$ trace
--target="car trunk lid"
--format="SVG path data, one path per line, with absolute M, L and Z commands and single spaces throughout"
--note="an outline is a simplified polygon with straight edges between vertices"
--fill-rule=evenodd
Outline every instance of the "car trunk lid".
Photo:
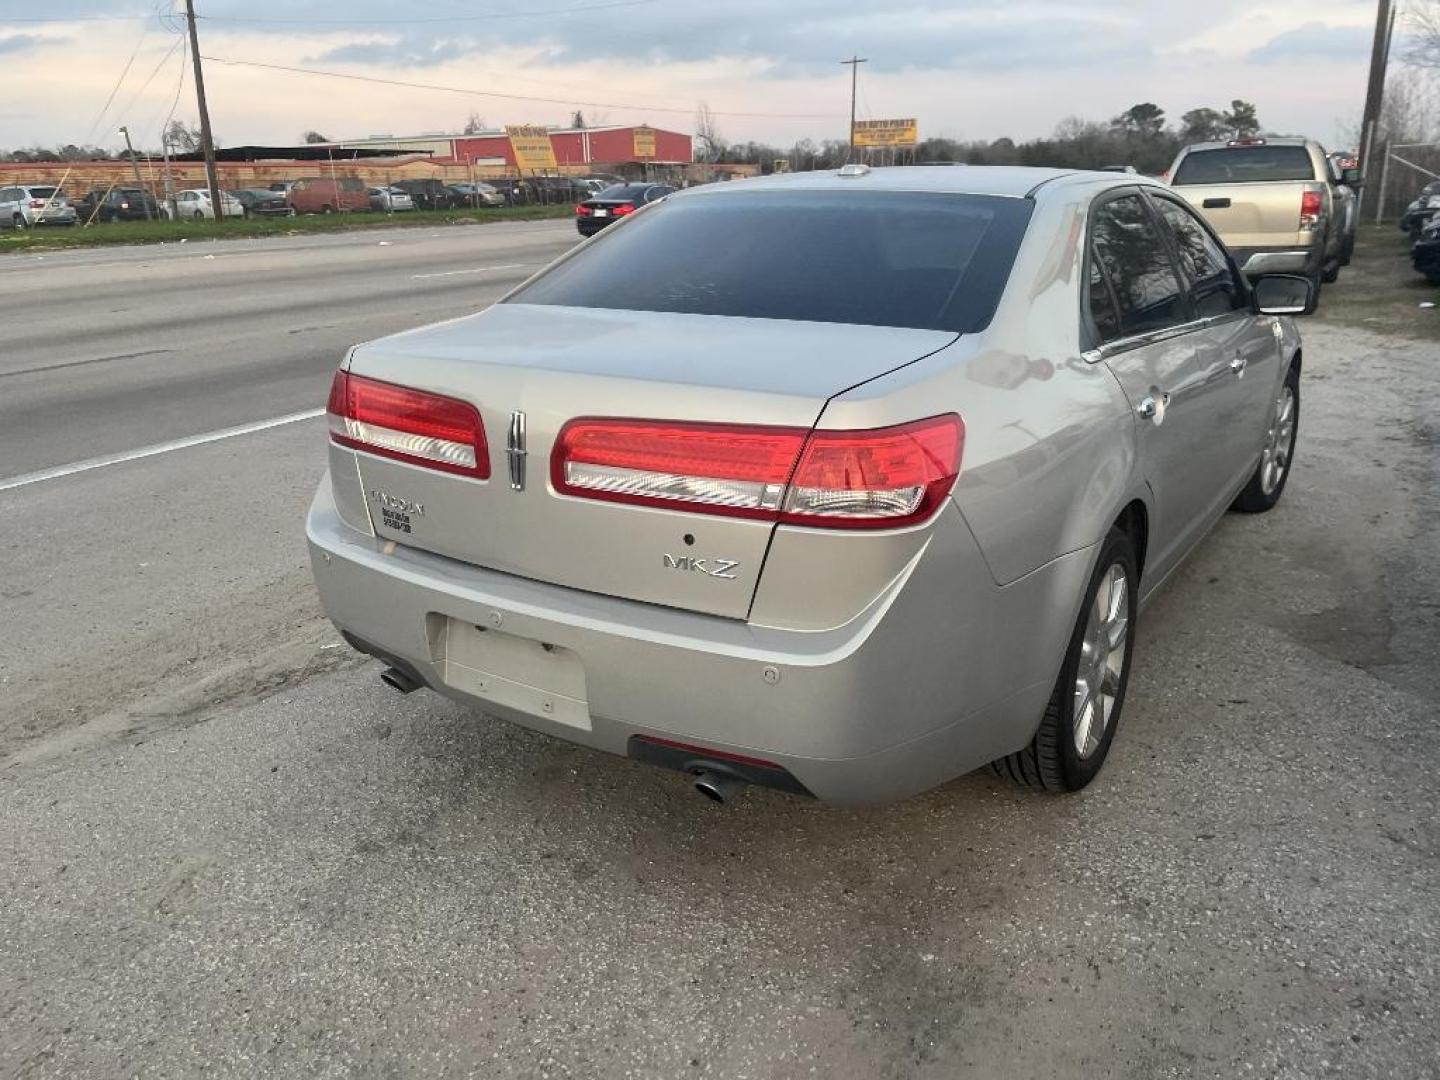
M 492 475 L 483 481 L 358 451 L 359 472 L 377 536 L 491 569 L 602 594 L 734 618 L 747 616 L 773 529 L 771 521 L 634 505 L 556 494 L 550 479 L 550 452 L 564 424 L 580 416 L 812 428 L 830 397 L 947 346 L 957 335 L 946 331 L 510 303 L 474 316 L 372 342 L 352 352 L 349 373 L 455 398 L 475 407 L 483 421 Z

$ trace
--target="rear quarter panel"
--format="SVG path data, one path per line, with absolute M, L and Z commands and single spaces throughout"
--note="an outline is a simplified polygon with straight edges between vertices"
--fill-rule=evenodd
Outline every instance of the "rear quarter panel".
M 997 584 L 1008 584 L 1061 556 L 1096 544 L 1137 488 L 1133 428 L 1127 401 L 1107 367 L 1082 360 L 1079 330 L 1080 279 L 1087 198 L 1040 199 L 1002 301 L 990 326 L 931 357 L 834 398 L 820 420 L 819 427 L 869 427 L 951 411 L 961 414 L 966 430 L 961 473 L 953 497 L 975 537 Z

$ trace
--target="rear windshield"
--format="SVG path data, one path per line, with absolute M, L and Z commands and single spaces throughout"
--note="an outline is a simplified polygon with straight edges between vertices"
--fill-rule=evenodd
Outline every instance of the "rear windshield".
M 58 189 L 54 187 L 31 187 L 27 189 L 31 198 L 37 198 L 48 199 L 56 196 Z
M 1185 155 L 1173 180 L 1174 185 L 1188 185 L 1282 181 L 1316 180 L 1315 169 L 1308 150 L 1302 146 L 1258 146 L 1214 149 L 1191 152 Z
M 601 191 L 597 197 L 603 199 L 640 199 L 652 185 L 648 184 L 639 184 L 637 185 L 617 185 L 608 187 Z
M 509 299 L 518 303 L 826 322 L 973 332 L 989 324 L 1034 206 L 1029 200 L 986 196 L 921 193 L 810 191 L 698 194 L 657 203 L 561 263 Z

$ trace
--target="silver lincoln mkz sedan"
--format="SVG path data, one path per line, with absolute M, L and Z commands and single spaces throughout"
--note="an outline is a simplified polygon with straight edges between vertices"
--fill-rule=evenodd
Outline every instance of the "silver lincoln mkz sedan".
M 1166 187 L 1133 175 L 1003 168 L 847 168 L 685 190 L 645 208 L 572 251 L 485 312 L 357 346 L 336 375 L 329 401 L 329 471 L 308 517 L 314 573 L 326 611 L 354 646 L 383 660 L 385 681 L 404 691 L 421 685 L 546 733 L 686 772 L 713 799 L 757 783 L 840 803 L 893 801 L 985 764 L 1038 789 L 1077 790 L 1094 778 L 1110 749 L 1125 698 L 1136 614 L 1226 510 L 1266 511 L 1281 498 L 1296 441 L 1301 354 L 1291 314 L 1307 307 L 1309 283 L 1281 276 L 1246 284 L 1206 225 Z

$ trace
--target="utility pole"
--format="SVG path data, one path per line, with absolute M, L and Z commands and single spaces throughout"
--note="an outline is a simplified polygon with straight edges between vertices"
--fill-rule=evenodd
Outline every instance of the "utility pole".
M 1394 16 L 1391 0 L 1378 0 L 1376 21 L 1366 99 L 1362 123 L 1358 163 L 1365 179 L 1370 180 L 1372 160 L 1381 117 L 1391 36 L 1393 32 Z
M 214 146 L 203 78 L 202 63 L 197 33 L 194 0 L 185 0 L 190 48 L 193 61 L 201 137 L 207 184 L 212 208 L 217 222 L 223 218 L 223 209 L 216 172 Z
M 853 54 L 851 59 L 839 62 L 843 65 L 849 65 L 852 69 L 852 83 L 850 105 L 850 124 L 848 142 L 847 162 L 854 157 L 855 139 L 856 100 L 858 76 L 858 66 L 863 63 L 868 62 L 868 58 L 859 58 L 857 54 Z
M 122 125 L 119 129 L 124 136 L 127 149 L 127 154 L 131 163 L 137 186 L 140 190 L 142 195 L 142 205 L 145 211 L 147 220 L 154 220 L 149 201 L 145 201 L 143 197 L 146 193 L 127 127 Z

